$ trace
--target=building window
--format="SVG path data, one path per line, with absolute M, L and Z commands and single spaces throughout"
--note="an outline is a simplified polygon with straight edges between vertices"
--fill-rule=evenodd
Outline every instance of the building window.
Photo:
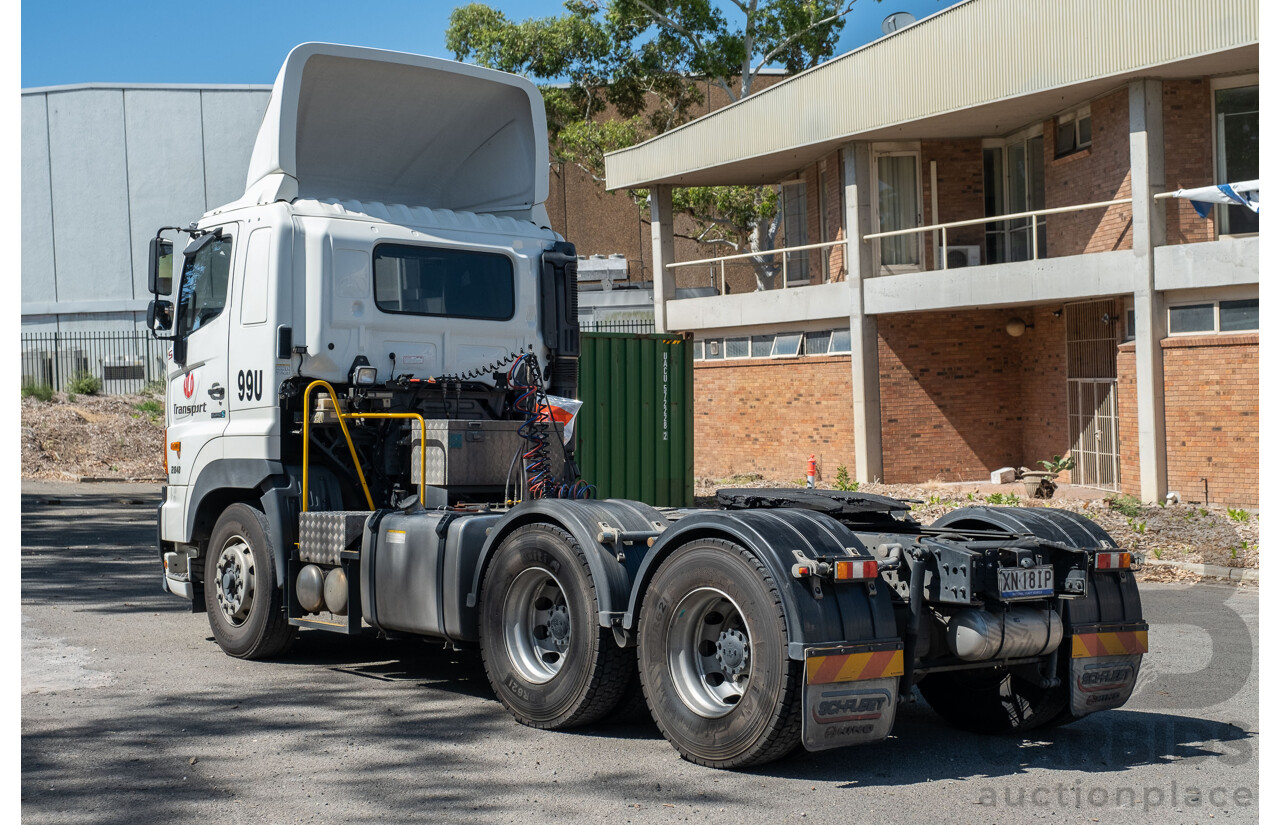
M 723 342 L 718 339 L 706 340 L 705 356 L 706 360 L 719 360 L 723 359 Z
M 839 329 L 833 330 L 827 354 L 847 353 L 851 353 L 851 334 L 849 329 Z
M 804 246 L 808 244 L 807 211 L 807 188 L 804 181 L 787 182 L 781 186 L 784 241 L 784 247 Z M 786 257 L 787 281 L 790 286 L 809 282 L 809 250 L 785 252 Z
M 1215 117 L 1215 143 L 1217 183 L 1224 184 L 1255 180 L 1259 178 L 1259 97 L 1257 84 L 1216 90 L 1214 99 Z M 1245 234 L 1258 232 L 1258 214 L 1243 206 L 1224 206 L 1218 207 L 1218 225 L 1220 234 Z
M 1193 303 L 1170 306 L 1168 310 L 1168 329 L 1170 335 L 1203 334 L 1221 332 L 1255 331 L 1259 329 L 1259 302 L 1257 298 Z
M 806 355 L 824 355 L 828 353 L 829 344 L 833 331 L 829 331 L 811 332 L 805 334 L 805 342 L 804 347 Z
M 759 335 L 751 337 L 751 357 L 756 358 L 762 358 L 769 357 L 772 351 L 774 340 L 774 335 L 770 334 L 766 335 Z
M 772 353 L 772 357 L 793 357 L 799 355 L 804 336 L 800 333 L 787 333 L 777 335 L 774 341 Z
M 1089 147 L 1091 143 L 1091 112 L 1088 104 L 1072 112 L 1061 115 L 1056 119 L 1056 132 L 1055 157 L 1061 157 Z
M 693 343 L 693 360 L 697 361 L 704 360 L 704 346 L 705 342 L 702 340 L 695 340 Z
M 724 357 L 727 359 L 741 359 L 751 357 L 750 339 L 743 337 L 737 338 L 729 338 L 724 340 Z

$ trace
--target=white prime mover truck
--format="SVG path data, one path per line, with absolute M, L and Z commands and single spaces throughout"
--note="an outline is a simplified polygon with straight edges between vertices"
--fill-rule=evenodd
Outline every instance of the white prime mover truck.
M 637 501 L 590 499 L 546 399 L 576 394 L 578 346 L 575 248 L 548 227 L 548 143 L 541 96 L 528 80 L 448 60 L 314 42 L 293 49 L 278 75 L 253 153 L 244 195 L 184 228 L 164 227 L 152 242 L 150 327 L 171 342 L 166 401 L 167 484 L 157 518 L 162 587 L 208 615 L 216 641 L 231 657 L 281 657 L 299 632 L 423 637 L 480 653 L 493 690 L 519 722 L 543 729 L 570 728 L 644 706 L 683 757 L 706 766 L 741 767 L 779 758 L 799 745 L 817 750 L 882 740 L 914 687 L 949 722 L 975 731 L 1021 732 L 1121 706 L 1133 690 L 1147 635 L 1129 556 L 1089 520 L 1051 509 L 966 507 L 925 527 L 910 517 L 908 503 L 873 495 L 812 490 L 720 490 L 715 508 L 659 510 Z

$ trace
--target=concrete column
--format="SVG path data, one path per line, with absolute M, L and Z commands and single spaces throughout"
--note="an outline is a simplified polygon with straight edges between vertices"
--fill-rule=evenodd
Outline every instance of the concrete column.
M 674 235 L 672 209 L 672 187 L 668 185 L 657 185 L 650 189 L 649 201 L 651 224 L 654 306 L 655 331 L 659 333 L 669 332 L 666 321 L 666 301 L 675 298 L 675 281 L 671 272 L 666 269 L 666 265 L 674 262 Z
M 1139 468 L 1141 497 L 1144 501 L 1159 502 L 1167 493 L 1167 469 L 1163 361 L 1161 341 L 1166 335 L 1166 315 L 1164 297 L 1155 288 L 1155 247 L 1165 244 L 1166 232 L 1164 201 L 1154 201 L 1151 196 L 1165 190 L 1162 84 L 1159 80 L 1144 79 L 1130 82 L 1128 87 L 1133 230 L 1133 249 L 1135 261 L 1134 299 Z
M 883 480 L 883 467 L 877 326 L 875 317 L 865 314 L 863 281 L 872 274 L 871 244 L 861 240 L 862 235 L 871 230 L 871 165 L 870 146 L 865 143 L 849 143 L 842 149 L 845 202 L 844 228 L 847 241 L 846 256 L 850 302 L 850 320 L 856 479 L 863 483 Z

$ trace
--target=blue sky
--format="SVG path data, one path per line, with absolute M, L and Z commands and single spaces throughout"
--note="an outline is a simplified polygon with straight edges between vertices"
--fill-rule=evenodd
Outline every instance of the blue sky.
M 448 0 L 367 0 L 363 2 L 328 0 L 257 0 L 229 0 L 214 6 L 186 5 L 150 0 L 122 0 L 118 2 L 30 0 L 22 6 L 21 84 L 22 88 L 93 82 L 118 83 L 271 83 L 289 49 L 303 41 L 330 41 L 452 58 L 443 45 L 450 10 L 461 3 Z M 954 4 L 957 0 L 858 0 L 843 31 L 840 53 L 881 36 L 881 21 L 892 12 L 907 11 L 921 18 Z M 492 0 L 488 3 L 514 19 L 559 14 L 563 9 L 562 0 Z

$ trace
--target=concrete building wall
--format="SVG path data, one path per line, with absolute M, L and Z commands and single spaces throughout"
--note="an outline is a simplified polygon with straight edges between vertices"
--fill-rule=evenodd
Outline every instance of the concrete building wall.
M 160 225 L 188 224 L 209 209 L 241 196 L 252 146 L 269 98 L 269 87 L 222 88 L 87 86 L 29 90 L 22 95 L 22 300 L 23 332 L 139 329 L 145 315 L 148 242 Z

